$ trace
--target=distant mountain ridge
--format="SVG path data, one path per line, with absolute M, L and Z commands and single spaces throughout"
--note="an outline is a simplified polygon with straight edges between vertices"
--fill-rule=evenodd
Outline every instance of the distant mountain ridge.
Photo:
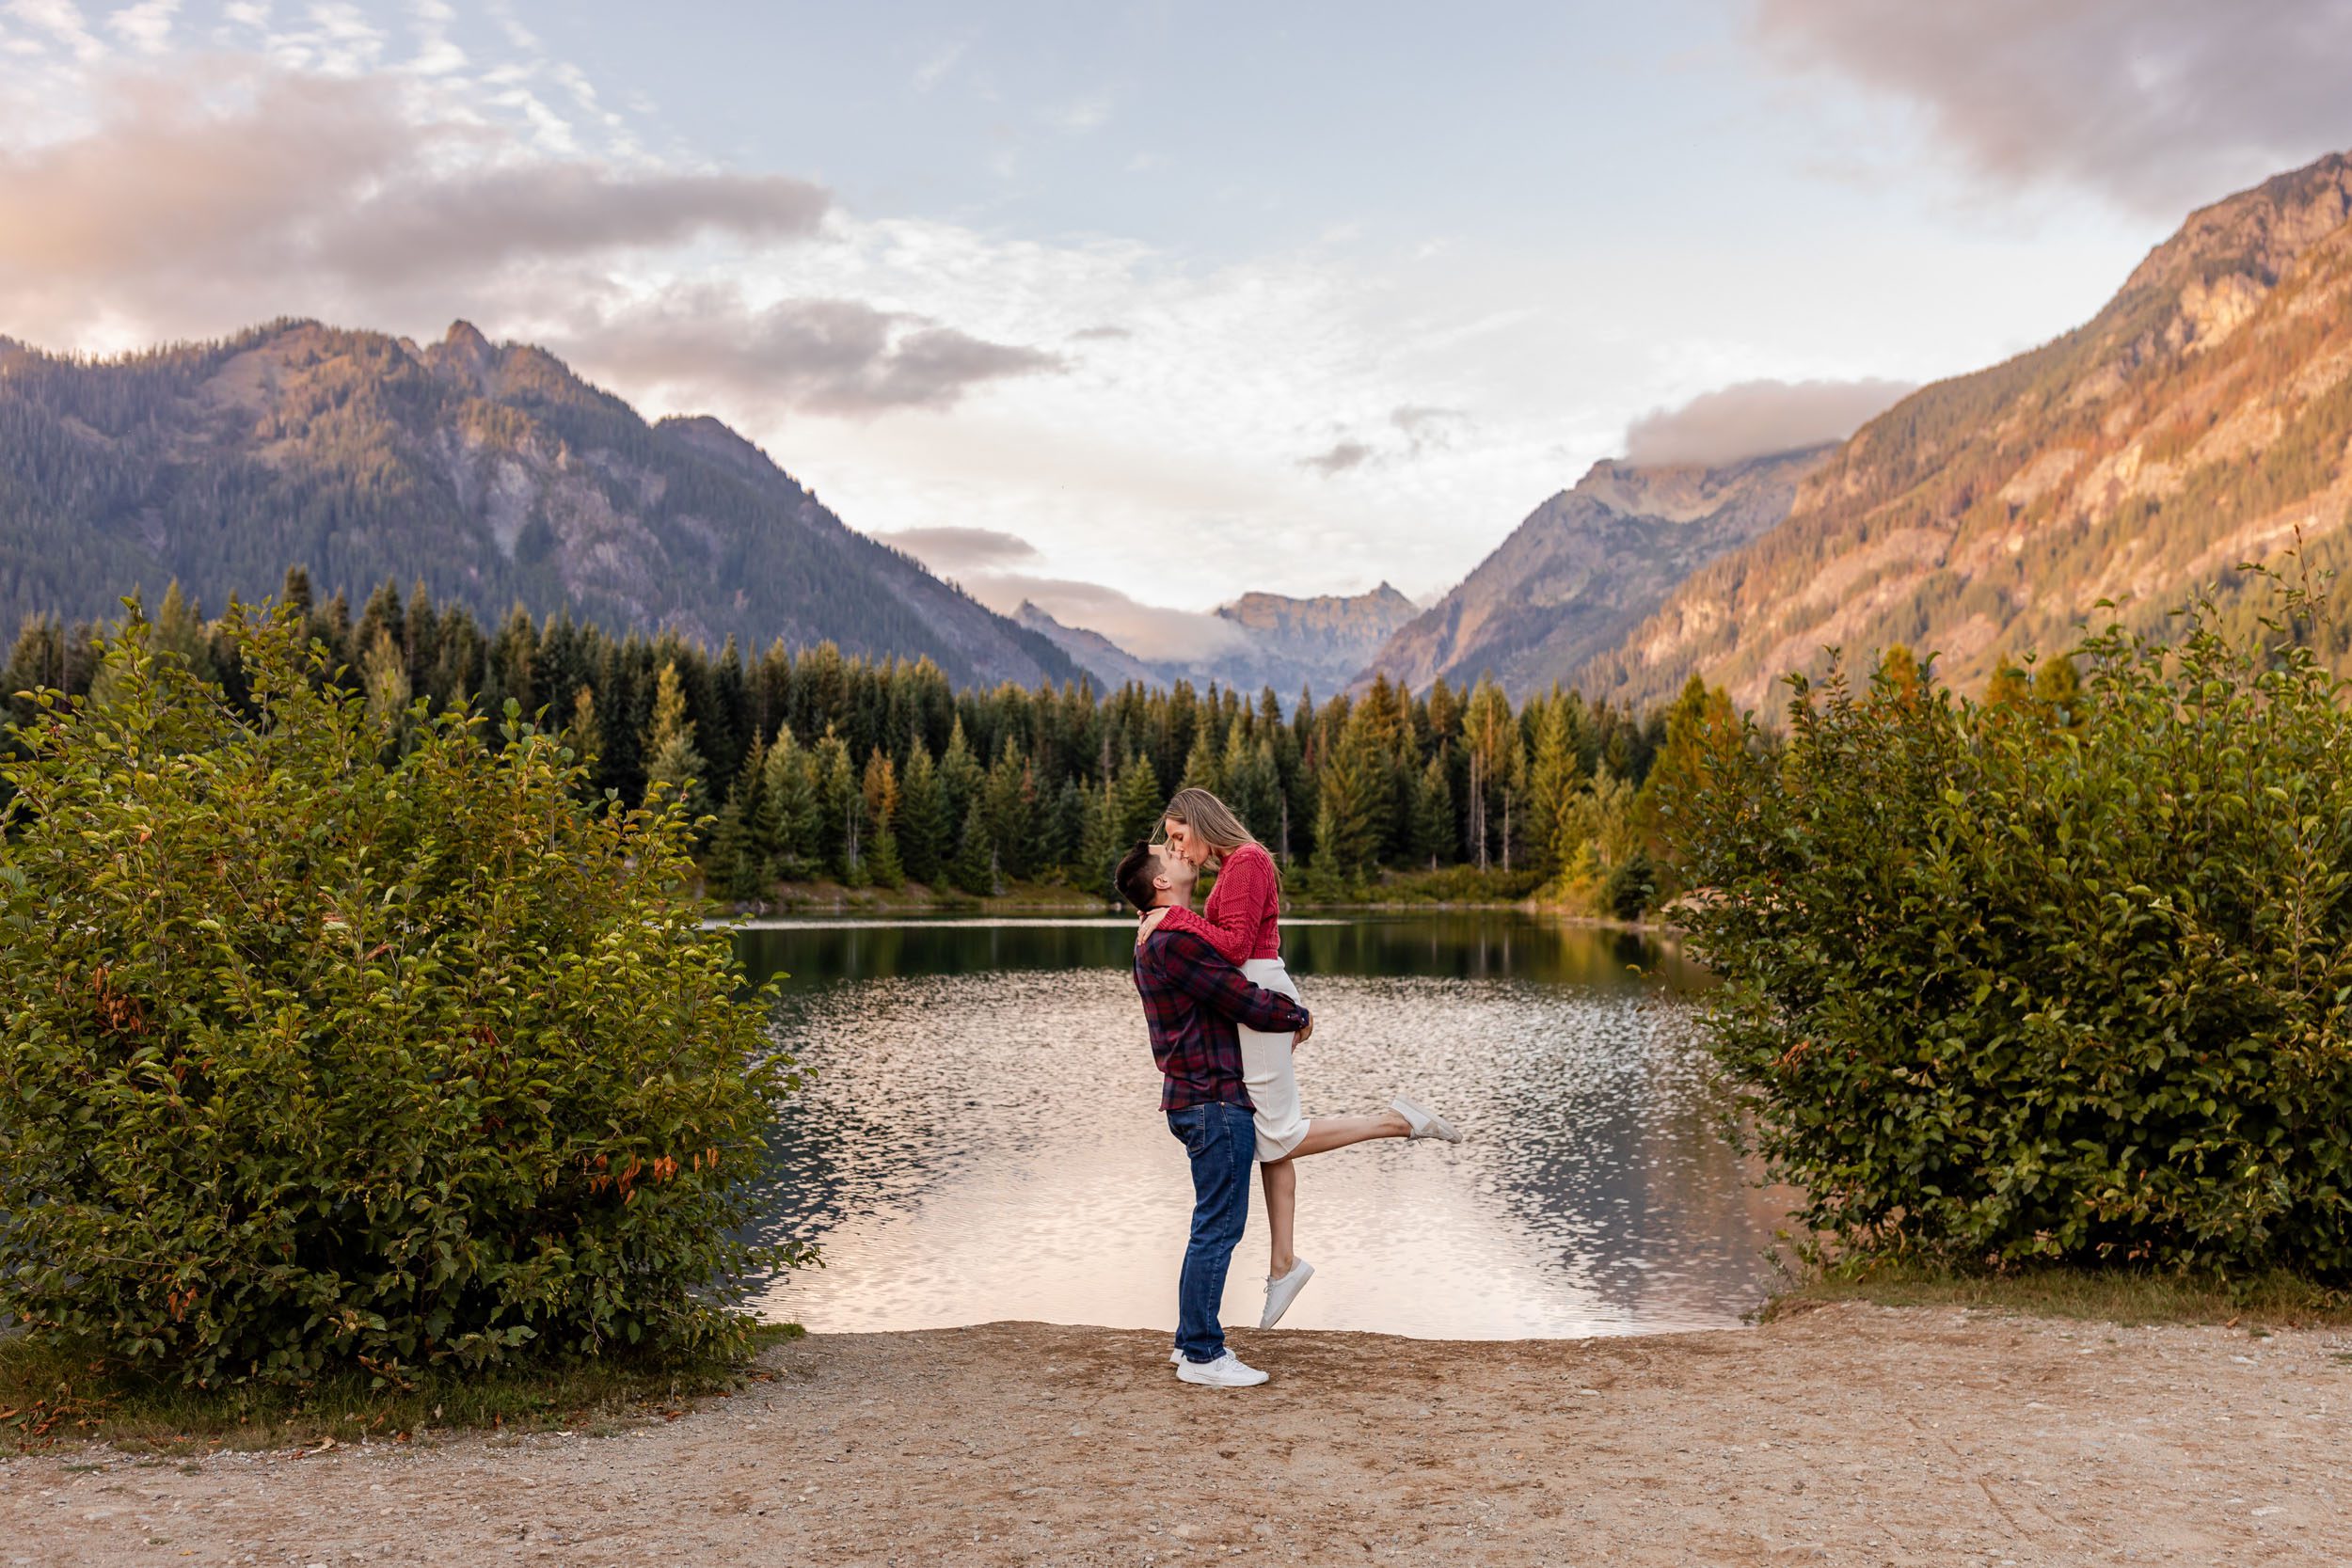
M 1491 673 L 1515 700 L 1575 677 L 1591 660 L 1613 648 L 1696 569 L 1761 535 L 1787 515 L 1801 479 L 1827 459 L 1836 443 L 1715 466 L 1636 466 L 1612 460 L 1597 463 L 1577 484 L 1544 502 L 1454 591 L 1395 633 L 1367 662 L 1364 676 L 1379 672 L 1418 692 L 1440 678 L 1468 685 Z
M 1698 570 L 1618 643 L 1574 674 L 1587 693 L 1648 704 L 1668 695 L 1695 669 L 1748 705 L 1767 702 L 1784 671 L 1820 672 L 1830 645 L 1862 657 L 1894 641 L 1937 656 L 1947 679 L 1979 685 L 2004 657 L 2064 649 L 2102 597 L 2122 601 L 2126 621 L 2149 626 L 2198 588 L 2219 581 L 2227 603 L 2235 564 L 2274 555 L 2300 531 L 2309 561 L 2324 568 L 2352 559 L 2344 526 L 2352 506 L 2352 156 L 2338 153 L 2199 211 L 2139 264 L 2107 306 L 2084 326 L 1993 368 L 1925 387 L 1867 424 L 1806 477 L 1785 520 Z
M 668 629 L 713 644 L 732 635 L 753 647 L 833 641 L 852 654 L 932 657 L 959 684 L 1074 680 L 1077 669 L 1054 642 L 990 611 L 906 556 L 850 530 L 755 445 L 712 418 L 672 418 L 651 424 L 536 347 L 493 344 L 463 321 L 433 344 L 288 320 L 227 340 L 95 362 L 40 353 L 0 339 L 0 616 L 105 617 L 135 583 L 156 594 L 172 578 L 216 609 L 231 591 L 254 598 L 276 589 L 287 565 L 307 564 L 324 591 L 421 579 L 434 594 L 494 619 L 518 602 L 541 616 L 565 610 L 615 628 Z
M 1014 617 L 1022 626 L 1050 639 L 1107 689 L 1130 684 L 1167 688 L 1183 679 L 1200 687 L 1212 683 L 1247 692 L 1271 687 L 1285 703 L 1308 688 L 1327 694 L 1342 689 L 1389 636 L 1418 611 L 1412 601 L 1386 582 L 1363 594 L 1295 597 L 1253 591 L 1214 611 L 1235 628 L 1238 645 L 1191 661 L 1142 659 L 1094 629 L 1067 626 L 1033 603 L 1023 602 Z

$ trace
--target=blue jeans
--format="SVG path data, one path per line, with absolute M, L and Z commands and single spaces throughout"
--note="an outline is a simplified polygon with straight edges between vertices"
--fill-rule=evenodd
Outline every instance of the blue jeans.
M 1214 1361 L 1226 1352 L 1218 1312 L 1232 1254 L 1241 1239 L 1247 1219 L 1256 1148 L 1253 1113 L 1246 1107 L 1221 1103 L 1200 1105 L 1167 1113 L 1170 1131 L 1186 1147 L 1197 1198 L 1180 1281 L 1177 1349 L 1192 1363 Z

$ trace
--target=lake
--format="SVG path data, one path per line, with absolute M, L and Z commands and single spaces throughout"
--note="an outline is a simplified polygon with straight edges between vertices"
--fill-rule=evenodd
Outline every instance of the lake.
M 1721 1104 L 1697 1043 L 1693 1001 L 1706 979 L 1671 941 L 1496 911 L 1288 920 L 1284 954 L 1317 1023 L 1297 1069 L 1310 1114 L 1381 1109 L 1397 1091 L 1416 1094 L 1465 1131 L 1463 1145 L 1382 1141 L 1302 1161 L 1297 1248 L 1319 1271 L 1283 1324 L 1454 1338 L 1584 1336 L 1735 1325 L 1764 1298 L 1785 1205 L 1760 1190 L 1720 1130 Z M 780 1280 L 759 1303 L 766 1315 L 827 1332 L 920 1328 L 1011 1320 L 1169 1327 L 1191 1196 L 1185 1158 L 1157 1109 L 1159 1085 L 1129 968 L 1134 926 L 1126 918 L 778 922 L 741 928 L 736 940 L 754 976 L 788 973 L 776 1027 L 815 1077 L 788 1104 L 772 1158 L 776 1193 L 762 1233 L 818 1243 L 828 1265 Z M 1250 1228 L 1235 1258 L 1224 1309 L 1229 1324 L 1255 1325 L 1267 1261 L 1255 1193 Z

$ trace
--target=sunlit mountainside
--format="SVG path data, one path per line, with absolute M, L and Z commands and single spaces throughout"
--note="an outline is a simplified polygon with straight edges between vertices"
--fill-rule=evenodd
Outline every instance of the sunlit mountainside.
M 1785 521 L 1696 571 L 1616 647 L 1567 674 L 1590 694 L 1648 703 L 1671 692 L 1695 669 L 1754 705 L 1787 670 L 1819 671 L 1829 644 L 1859 654 L 1897 641 L 1940 656 L 1944 673 L 1964 686 L 1981 683 L 2004 657 L 2062 649 L 2102 598 L 2121 602 L 2128 621 L 2151 625 L 2201 586 L 2218 581 L 2226 601 L 2238 562 L 2275 557 L 2300 534 L 2313 563 L 2343 562 L 2352 462 L 2352 157 L 2336 154 L 2198 212 L 2137 268 L 2109 304 L 2085 326 L 1991 369 L 1926 387 L 1863 428 L 1803 480 Z
M 931 657 L 959 684 L 1074 678 L 1076 669 L 1053 642 L 984 608 L 903 555 L 852 531 L 758 449 L 712 418 L 647 421 L 538 348 L 493 345 L 464 322 L 435 344 L 284 321 L 227 340 L 102 361 L 53 356 L 0 339 L 0 618 L 105 616 L 135 584 L 157 595 L 172 578 L 215 609 L 231 591 L 256 597 L 276 588 L 289 564 L 307 564 L 323 591 L 421 580 L 437 597 L 496 618 L 518 601 L 542 615 L 566 610 L 614 628 L 666 628 L 714 644 L 732 635 L 755 647 L 833 641 L 852 653 Z

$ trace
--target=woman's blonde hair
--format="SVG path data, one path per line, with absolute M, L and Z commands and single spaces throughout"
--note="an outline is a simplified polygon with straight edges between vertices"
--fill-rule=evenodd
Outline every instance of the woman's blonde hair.
M 1164 809 L 1163 817 L 1184 825 L 1201 837 L 1216 852 L 1220 863 L 1234 850 L 1250 844 L 1263 847 L 1235 813 L 1212 792 L 1196 786 L 1178 789 Z

